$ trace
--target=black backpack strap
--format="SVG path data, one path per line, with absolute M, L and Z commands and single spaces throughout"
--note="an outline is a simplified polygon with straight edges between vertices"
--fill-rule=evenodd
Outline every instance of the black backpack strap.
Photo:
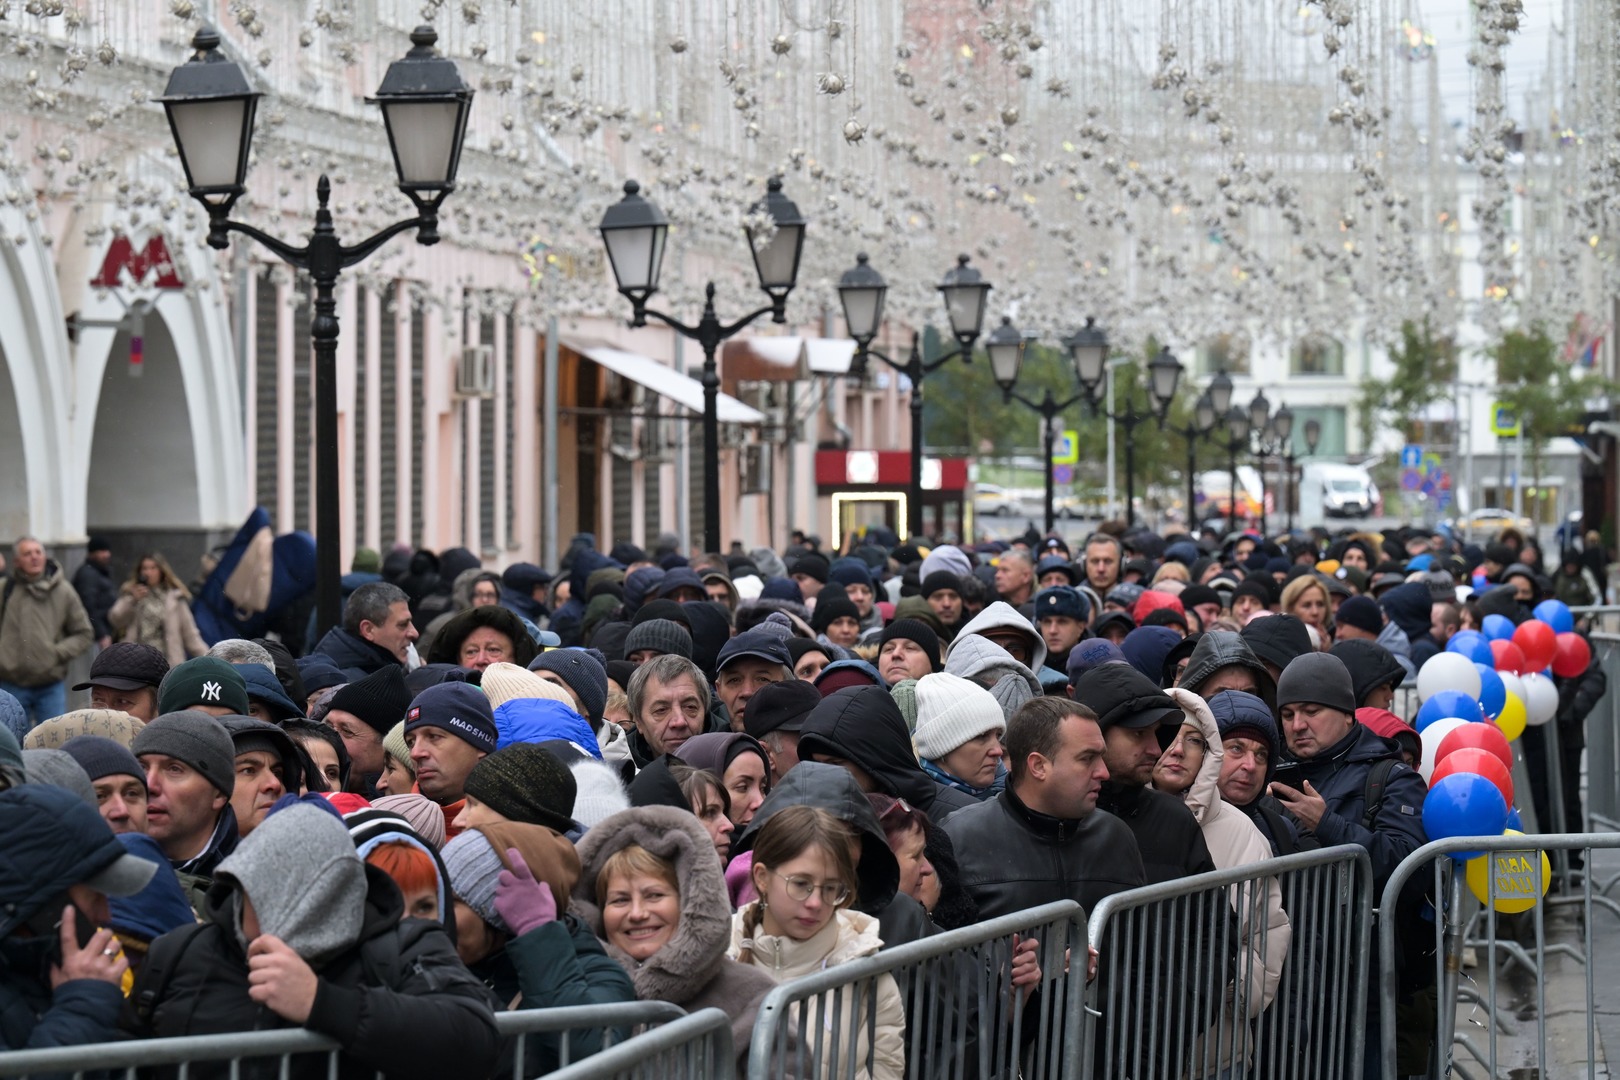
M 157 1004 L 163 1000 L 171 977 L 180 964 L 186 950 L 199 934 L 211 924 L 194 923 L 173 930 L 159 939 L 161 946 L 150 950 L 140 970 L 140 994 L 132 996 L 129 1003 L 141 1027 L 149 1029 Z
M 1403 763 L 1395 758 L 1385 758 L 1374 763 L 1368 774 L 1364 794 L 1364 811 L 1361 824 L 1364 828 L 1371 830 L 1383 803 L 1389 778 L 1395 769 Z

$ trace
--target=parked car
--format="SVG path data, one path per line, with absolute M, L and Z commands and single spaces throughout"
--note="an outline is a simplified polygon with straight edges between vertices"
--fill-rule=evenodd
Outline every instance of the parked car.
M 1534 535 L 1535 525 L 1530 518 L 1514 514 L 1509 508 L 1492 507 L 1478 509 L 1460 518 L 1445 523 L 1464 539 L 1490 538 L 1505 528 L 1512 527 L 1529 535 Z
M 1005 516 L 1019 513 L 1019 501 L 1012 491 L 999 485 L 986 483 L 976 483 L 974 493 L 974 506 L 976 514 L 991 516 Z

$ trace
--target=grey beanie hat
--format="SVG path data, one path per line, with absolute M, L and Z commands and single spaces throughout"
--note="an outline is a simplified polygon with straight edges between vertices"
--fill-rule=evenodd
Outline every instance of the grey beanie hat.
M 586 717 L 594 723 L 601 721 L 607 698 L 607 675 L 602 663 L 583 649 L 570 648 L 548 650 L 537 655 L 527 666 L 531 672 L 547 671 L 561 678 L 580 699 L 585 709 Z
M 503 868 L 499 857 L 488 839 L 478 829 L 469 829 L 447 843 L 440 851 L 453 893 L 471 908 L 481 919 L 500 930 L 507 931 L 507 925 L 495 909 L 495 894 L 499 876 Z
M 208 779 L 227 798 L 234 792 L 235 747 L 229 731 L 213 716 L 198 711 L 186 710 L 159 716 L 137 733 L 130 746 L 137 758 L 147 754 L 161 754 L 183 762 Z
M 1357 708 L 1352 677 L 1341 659 L 1330 653 L 1311 652 L 1301 655 L 1292 660 L 1283 671 L 1277 682 L 1277 704 L 1279 708 L 1288 704 L 1305 703 L 1320 704 L 1353 716 Z
M 136 777 L 145 785 L 145 773 L 136 759 L 126 746 L 110 738 L 90 735 L 82 735 L 66 740 L 60 749 L 72 757 L 80 765 L 92 782 L 107 776 L 124 775 Z
M 654 618 L 634 626 L 626 637 L 623 650 L 625 656 L 629 657 L 639 650 L 651 649 L 661 654 L 673 654 L 691 660 L 693 652 L 693 637 L 678 623 L 672 620 Z
M 69 754 L 59 749 L 32 749 L 21 751 L 27 783 L 52 785 L 69 791 L 93 808 L 97 808 L 99 804 L 90 778 L 83 767 Z

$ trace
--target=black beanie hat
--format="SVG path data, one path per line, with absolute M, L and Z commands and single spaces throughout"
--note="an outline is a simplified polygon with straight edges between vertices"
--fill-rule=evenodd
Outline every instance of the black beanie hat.
M 859 611 L 853 602 L 842 589 L 829 587 L 818 596 L 812 619 L 812 628 L 819 634 L 823 634 L 835 619 L 847 617 L 860 621 Z
M 577 794 L 577 782 L 568 767 L 550 751 L 529 743 L 517 743 L 482 757 L 468 774 L 464 786 L 464 792 L 511 821 L 544 826 L 565 834 L 574 827 L 573 812 Z
M 664 619 L 677 622 L 684 626 L 689 632 L 692 628 L 689 617 L 681 604 L 667 599 L 658 599 L 649 601 L 638 608 L 630 623 L 633 627 L 654 619 Z
M 828 582 L 830 570 L 830 564 L 826 556 L 818 552 L 806 552 L 793 561 L 789 569 L 790 576 L 796 574 L 803 574 L 823 584 Z
M 403 720 L 412 699 L 403 668 L 396 664 L 388 664 L 360 680 L 344 685 L 334 694 L 329 708 L 350 713 L 380 734 L 385 734 Z
M 1261 577 L 1249 577 L 1240 582 L 1232 592 L 1232 601 L 1235 605 L 1237 599 L 1242 596 L 1252 596 L 1260 600 L 1263 605 L 1268 607 L 1277 601 L 1273 589 L 1266 579 Z
M 918 619 L 910 618 L 896 619 L 881 634 L 880 644 L 887 644 L 890 640 L 903 639 L 913 641 L 929 656 L 933 672 L 941 672 L 940 645 L 937 634 L 925 623 Z
M 961 579 L 959 575 L 947 570 L 936 570 L 927 575 L 921 582 L 920 594 L 925 598 L 931 597 L 936 591 L 961 591 Z

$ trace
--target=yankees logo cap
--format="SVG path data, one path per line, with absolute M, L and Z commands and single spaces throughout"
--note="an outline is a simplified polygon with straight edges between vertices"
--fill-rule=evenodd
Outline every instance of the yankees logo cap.
M 217 707 L 226 709 L 233 714 L 248 714 L 249 704 L 246 683 L 242 676 L 231 664 L 214 657 L 201 657 L 189 660 L 171 669 L 159 687 L 159 713 L 170 713 L 198 707 Z

